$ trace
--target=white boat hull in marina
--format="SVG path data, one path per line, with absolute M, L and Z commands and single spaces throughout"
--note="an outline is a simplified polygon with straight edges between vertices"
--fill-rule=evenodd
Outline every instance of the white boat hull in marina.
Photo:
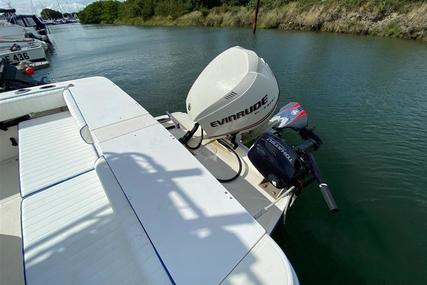
M 7 37 L 1 37 L 0 40 L 0 49 L 6 47 L 6 48 L 11 45 L 16 44 L 20 46 L 21 47 L 29 47 L 34 46 L 41 45 L 45 51 L 48 51 L 49 47 L 47 43 L 37 39 L 20 38 L 16 37 L 11 37 L 5 38 Z
M 6 37 L 19 35 L 21 37 L 33 38 L 38 39 L 47 43 L 50 43 L 50 40 L 48 36 L 49 31 L 47 27 L 37 16 L 33 15 L 15 15 L 15 9 L 0 9 L 0 35 Z
M 28 61 L 32 62 L 41 61 L 46 61 L 46 54 L 44 49 L 42 45 L 36 44 L 30 46 L 22 47 L 21 49 L 14 51 L 10 50 L 11 45 L 10 43 L 9 48 L 3 48 L 0 52 L 0 58 L 1 58 L 12 64 L 17 64 L 20 62 Z

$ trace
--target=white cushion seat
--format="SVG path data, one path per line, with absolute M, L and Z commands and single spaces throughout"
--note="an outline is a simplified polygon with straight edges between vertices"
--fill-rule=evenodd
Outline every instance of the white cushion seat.
M 71 284 L 154 284 L 172 284 L 147 235 L 143 229 L 113 177 L 106 175 L 105 180 L 101 183 L 95 170 L 88 172 L 46 189 L 24 199 L 22 203 L 22 227 L 24 264 L 26 276 L 26 284 L 30 285 Z M 110 192 L 107 196 L 103 184 L 108 185 Z
M 68 111 L 37 118 L 20 123 L 18 128 L 19 138 L 19 164 L 21 196 L 24 197 L 50 186 L 75 176 L 81 174 L 94 168 L 94 163 L 98 156 L 93 146 L 84 142 L 80 135 L 79 130 L 73 118 Z

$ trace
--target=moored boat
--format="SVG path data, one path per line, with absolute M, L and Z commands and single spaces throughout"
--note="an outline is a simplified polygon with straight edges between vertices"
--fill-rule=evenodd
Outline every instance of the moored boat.
M 15 9 L 0 9 L 0 21 L 4 21 L 9 23 L 20 27 L 24 29 L 28 37 L 34 38 L 45 42 L 50 44 L 51 42 L 49 38 L 49 30 L 47 26 L 35 15 L 17 15 Z
M 33 78 L 35 68 L 27 65 L 17 66 L 9 64 L 2 59 L 0 59 L 0 93 L 13 90 L 22 89 L 35 86 L 47 84 L 48 82 L 45 77 L 39 80 Z
M 46 65 L 48 65 L 46 54 L 43 45 L 33 41 L 29 42 L 25 41 L 0 41 L 0 58 L 11 64 L 18 64 L 21 62 L 29 62 L 31 63 L 42 62 Z
M 305 179 L 317 179 L 330 209 L 335 211 L 336 207 L 325 181 L 321 177 L 311 152 L 320 145 L 320 140 L 307 126 L 306 113 L 298 103 L 292 103 L 273 116 L 279 95 L 276 81 L 268 65 L 253 52 L 237 47 L 222 53 L 205 69 L 193 85 L 186 102 L 187 113 L 173 113 L 155 118 L 115 84 L 105 78 L 93 77 L 22 89 L 0 94 L 0 195 L 0 241 L 7 252 L 2 256 L 0 274 L 15 284 L 74 284 L 297 284 L 298 280 L 290 262 L 269 234 L 295 200 Z M 278 135 L 284 127 L 298 131 L 305 141 L 296 151 Z M 243 142 L 251 136 L 257 141 L 248 149 Z

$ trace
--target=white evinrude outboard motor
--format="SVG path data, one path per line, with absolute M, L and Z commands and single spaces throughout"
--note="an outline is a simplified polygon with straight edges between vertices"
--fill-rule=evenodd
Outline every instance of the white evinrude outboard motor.
M 276 79 L 267 63 L 254 52 L 240 47 L 233 47 L 218 55 L 202 72 L 192 86 L 186 100 L 187 111 L 193 121 L 198 123 L 204 130 L 207 138 L 221 137 L 230 134 L 248 131 L 267 121 L 272 116 L 278 102 L 279 90 Z
M 201 146 L 204 140 L 212 141 L 216 140 L 225 147 L 235 154 L 239 163 L 239 168 L 235 175 L 228 179 L 217 178 L 220 182 L 225 183 L 231 182 L 240 176 L 243 164 L 235 149 L 246 149 L 242 142 L 243 137 L 236 138 L 236 134 L 243 135 L 256 140 L 246 154 L 251 163 L 265 179 L 278 189 L 289 189 L 293 188 L 300 192 L 304 185 L 317 181 L 321 192 L 330 210 L 335 212 L 338 208 L 330 192 L 329 187 L 321 174 L 313 155 L 313 151 L 317 150 L 323 142 L 312 130 L 308 129 L 307 113 L 299 103 L 293 102 L 286 105 L 273 117 L 273 113 L 278 102 L 279 88 L 276 79 L 267 63 L 254 52 L 240 47 L 232 47 L 219 55 L 209 63 L 196 80 L 190 90 L 186 102 L 187 112 L 194 126 L 178 139 L 189 149 L 195 151 Z M 300 146 L 289 145 L 281 135 L 280 131 L 286 128 L 297 132 L 304 141 Z M 199 143 L 195 146 L 189 146 L 189 142 L 200 126 L 202 128 Z M 180 123 L 173 115 L 167 114 L 177 127 Z

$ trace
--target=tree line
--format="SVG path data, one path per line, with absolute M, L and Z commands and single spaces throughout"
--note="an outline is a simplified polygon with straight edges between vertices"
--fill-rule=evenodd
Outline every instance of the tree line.
M 104 1 L 97 1 L 85 7 L 78 15 L 81 23 L 88 24 L 97 24 L 101 23 L 108 24 L 112 23 L 118 19 L 142 18 L 143 20 L 147 20 L 155 16 L 159 16 L 176 18 L 184 14 L 195 10 L 208 9 L 215 7 L 224 5 L 231 6 L 239 6 L 246 5 L 250 2 L 255 0 L 127 0 L 123 2 L 112 0 L 108 0 Z
M 86 24 L 100 24 L 98 23 L 110 24 L 116 21 L 121 22 L 128 22 L 129 19 L 140 19 L 146 21 L 155 16 L 159 16 L 173 20 L 187 13 L 198 10 L 207 15 L 208 10 L 214 8 L 221 6 L 225 11 L 236 6 L 248 6 L 253 8 L 257 0 L 128 0 L 120 2 L 116 0 L 99 0 L 85 7 L 78 15 L 81 23 Z M 363 7 L 374 8 L 383 12 L 393 11 L 400 7 L 404 7 L 404 4 L 411 3 L 422 2 L 427 0 L 261 0 L 262 9 L 273 10 L 278 7 L 282 7 L 292 2 L 296 2 L 302 10 L 308 10 L 316 4 L 320 5 L 345 8 Z
M 78 13 L 62 13 L 52 9 L 46 8 L 41 11 L 41 17 L 46 20 L 51 19 L 55 20 L 64 18 L 73 17 Z

